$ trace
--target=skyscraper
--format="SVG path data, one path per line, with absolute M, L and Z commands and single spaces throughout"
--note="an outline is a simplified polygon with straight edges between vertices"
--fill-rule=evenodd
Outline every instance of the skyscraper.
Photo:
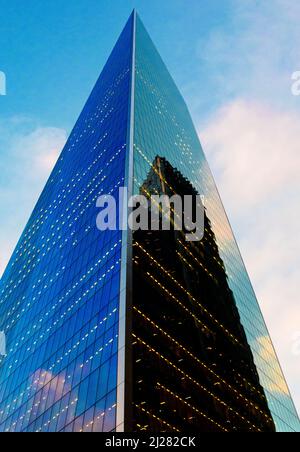
M 300 431 L 299 420 L 279 364 L 248 276 L 186 105 L 137 14 L 133 13 L 125 27 L 94 88 L 50 177 L 1 280 L 0 295 L 0 331 L 5 332 L 6 356 L 0 357 L 0 431 L 172 431 Z M 118 196 L 119 187 L 128 187 L 129 194 L 152 193 L 203 195 L 205 200 L 205 234 L 202 242 L 186 243 L 179 231 L 152 231 L 108 230 L 102 233 L 96 228 L 97 200 L 102 193 Z M 129 213 L 123 209 L 122 221 Z

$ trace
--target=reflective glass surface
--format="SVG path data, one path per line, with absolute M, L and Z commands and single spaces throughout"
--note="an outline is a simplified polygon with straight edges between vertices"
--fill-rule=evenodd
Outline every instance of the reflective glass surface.
M 137 18 L 136 48 L 135 117 L 134 146 L 134 182 L 135 192 L 139 193 L 154 167 L 153 163 L 158 155 L 165 159 L 185 177 L 200 195 L 204 195 L 206 212 L 218 251 L 219 257 L 223 263 L 228 280 L 246 337 L 251 349 L 259 377 L 259 381 L 264 391 L 277 431 L 300 431 L 299 419 L 292 401 L 256 298 L 216 187 L 186 105 L 139 18 Z M 245 391 L 249 383 L 242 372 L 235 372 L 230 381 L 235 389 Z M 169 268 L 161 268 L 157 284 L 163 284 L 167 277 L 163 272 Z M 169 327 L 167 333 L 176 337 L 176 332 Z M 216 313 L 216 321 L 222 321 Z M 178 397 L 184 398 L 184 394 L 177 394 Z M 142 408 L 147 411 L 147 403 Z M 214 311 L 213 305 L 210 312 Z M 161 310 L 163 315 L 163 304 Z
M 131 79 L 133 22 L 131 17 L 118 41 L 51 175 L 1 280 L 0 296 L 0 330 L 5 332 L 7 340 L 7 356 L 0 359 L 0 430 L 13 432 L 94 431 L 113 431 L 116 426 L 116 403 L 121 244 L 122 236 L 119 231 L 99 232 L 96 227 L 96 201 L 100 194 L 116 194 L 119 187 L 124 185 L 127 144 Z
M 5 332 L 7 343 L 7 357 L 0 357 L 0 431 L 88 431 L 114 431 L 116 427 L 116 412 L 125 402 L 117 387 L 125 373 L 125 364 L 133 369 L 133 379 L 126 382 L 125 393 L 133 393 L 133 429 L 176 431 L 180 429 L 237 430 L 300 431 L 299 420 L 224 209 L 186 105 L 138 16 L 133 14 L 122 33 L 52 173 L 0 282 L 0 330 Z M 157 158 L 164 163 L 155 186 L 171 186 L 205 195 L 206 237 L 198 247 L 187 246 L 171 235 L 155 237 L 134 235 L 132 263 L 123 258 L 129 235 L 120 231 L 98 231 L 96 227 L 96 201 L 100 194 L 113 194 L 118 200 L 118 188 L 128 185 L 129 165 L 133 156 L 133 181 L 135 194 L 149 188 L 157 175 Z M 133 299 L 125 274 L 133 268 Z M 133 55 L 135 50 L 135 92 L 131 92 Z M 127 345 L 132 342 L 131 327 L 133 335 L 133 359 L 128 363 Z M 224 356 L 233 356 L 234 366 L 223 365 Z M 122 327 L 130 309 L 133 323 Z M 234 345 L 236 340 L 243 346 L 244 356 Z M 199 301 L 199 287 L 204 291 Z

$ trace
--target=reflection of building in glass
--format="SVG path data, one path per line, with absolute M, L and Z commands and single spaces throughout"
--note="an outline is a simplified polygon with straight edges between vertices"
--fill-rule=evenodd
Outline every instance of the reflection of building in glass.
M 5 334 L 7 355 L 0 357 L 0 431 L 116 431 L 145 429 L 159 431 L 245 430 L 282 431 L 300 431 L 299 420 L 276 356 L 258 304 L 186 105 L 138 16 L 133 12 L 90 96 L 32 214 L 0 283 L 0 330 Z M 118 199 L 119 188 L 127 186 L 130 194 L 139 194 L 141 187 L 169 191 L 169 186 L 153 173 L 153 161 L 160 154 L 160 171 L 178 192 L 193 191 L 205 196 L 206 218 L 206 238 L 200 243 L 187 243 L 178 232 L 136 233 L 133 240 L 131 231 L 98 231 L 96 227 L 96 200 L 100 195 L 109 194 Z
M 209 219 L 205 215 L 205 236 L 201 242 L 186 242 L 183 233 L 176 231 L 134 232 L 133 311 L 133 378 L 134 426 L 136 430 L 173 431 L 275 431 L 274 426 L 263 389 L 260 384 L 253 358 L 239 315 L 232 292 L 228 285 L 226 272 Z M 141 193 L 151 196 L 151 194 L 183 195 L 193 195 L 197 192 L 186 179 L 164 159 L 157 157 L 145 183 L 141 186 Z

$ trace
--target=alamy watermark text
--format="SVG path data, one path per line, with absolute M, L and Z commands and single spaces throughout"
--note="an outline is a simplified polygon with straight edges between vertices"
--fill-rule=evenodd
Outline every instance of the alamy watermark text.
M 291 91 L 294 96 L 300 96 L 300 71 L 296 71 L 292 74 L 291 78 L 292 82 Z
M 96 220 L 97 227 L 100 231 L 113 230 L 152 231 L 182 231 L 185 235 L 186 241 L 201 241 L 204 235 L 204 208 L 201 195 L 187 195 L 183 196 L 177 195 L 170 197 L 166 195 L 154 195 L 147 197 L 143 195 L 136 195 L 128 197 L 128 189 L 122 186 L 119 190 L 118 199 L 111 195 L 103 195 L 99 197 L 96 204 L 97 208 L 101 209 Z
M 0 71 L 0 96 L 5 96 L 6 94 L 6 76 L 4 72 Z

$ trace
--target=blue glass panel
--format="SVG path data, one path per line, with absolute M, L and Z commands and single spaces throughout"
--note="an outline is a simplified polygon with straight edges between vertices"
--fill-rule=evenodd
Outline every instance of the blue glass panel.
M 133 22 L 131 17 L 119 39 L 69 138 L 25 229 L 1 281 L 0 292 L 0 330 L 6 332 L 8 357 L 0 359 L 0 431 L 50 431 L 115 430 L 115 412 L 117 379 L 118 321 L 122 235 L 120 231 L 99 232 L 96 227 L 96 200 L 102 194 L 115 194 L 120 186 L 124 185 L 130 98 L 132 56 Z

